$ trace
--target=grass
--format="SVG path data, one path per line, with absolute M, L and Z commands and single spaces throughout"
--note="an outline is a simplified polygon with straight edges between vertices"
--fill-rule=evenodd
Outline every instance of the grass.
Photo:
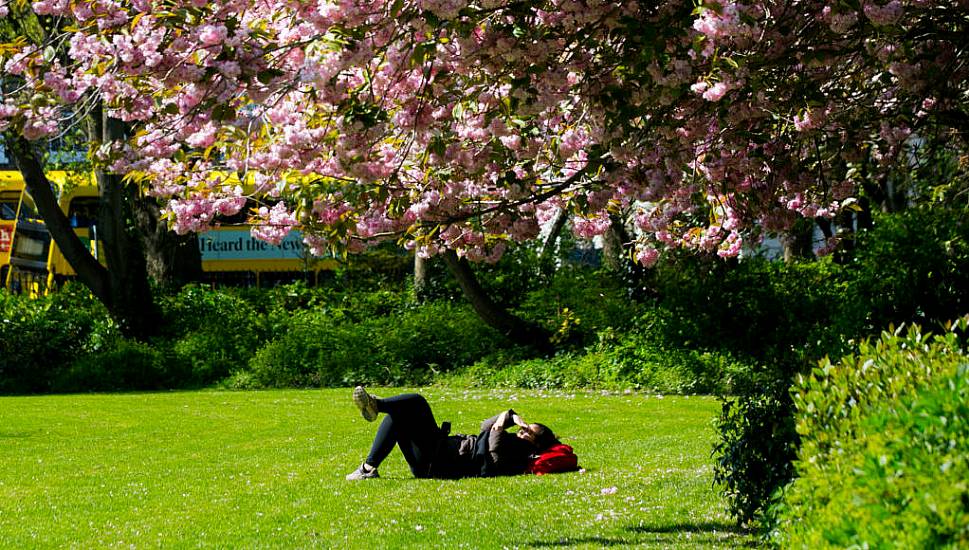
M 461 390 L 424 389 L 438 420 L 452 420 L 454 432 L 475 432 L 481 420 L 511 405 L 527 419 L 551 425 L 579 454 L 584 473 L 450 481 L 413 479 L 398 451 L 381 467 L 382 480 L 347 482 L 343 477 L 364 458 L 376 426 L 363 421 L 350 403 L 348 390 L 240 392 L 197 392 L 0 398 L 0 545 L 4 548 L 146 546 L 421 548 L 518 548 L 623 546 L 713 548 L 750 546 L 752 538 L 736 530 L 725 512 L 725 503 L 711 486 L 712 420 L 719 406 L 713 398 Z

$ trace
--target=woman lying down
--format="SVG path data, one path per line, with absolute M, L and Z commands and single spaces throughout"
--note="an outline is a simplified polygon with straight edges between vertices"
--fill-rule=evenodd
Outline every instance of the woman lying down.
M 372 422 L 382 413 L 385 417 L 380 425 L 366 460 L 353 472 L 345 477 L 349 480 L 379 478 L 378 467 L 397 445 L 416 478 L 445 478 L 484 477 L 530 473 L 550 473 L 578 470 L 576 457 L 569 446 L 561 444 L 549 427 L 536 423 L 528 424 L 511 408 L 483 421 L 479 435 L 449 435 L 449 423 L 438 427 L 431 409 L 425 398 L 418 394 L 404 394 L 386 398 L 377 398 L 358 385 L 353 391 L 353 401 L 365 419 Z M 520 428 L 515 434 L 506 430 L 513 426 Z

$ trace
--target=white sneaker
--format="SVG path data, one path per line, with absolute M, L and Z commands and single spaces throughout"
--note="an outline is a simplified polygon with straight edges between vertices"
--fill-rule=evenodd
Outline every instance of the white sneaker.
M 369 470 L 365 470 L 363 463 L 357 469 L 346 476 L 346 480 L 349 480 L 353 481 L 358 480 L 378 478 L 380 477 L 376 467 Z
M 355 405 L 359 408 L 363 418 L 369 422 L 373 421 L 377 418 L 378 414 L 376 398 L 368 393 L 362 386 L 356 386 L 353 391 L 352 398 Z

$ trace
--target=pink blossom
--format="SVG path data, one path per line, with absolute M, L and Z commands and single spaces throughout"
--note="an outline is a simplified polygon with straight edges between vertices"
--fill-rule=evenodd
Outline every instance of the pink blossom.
M 829 25 L 832 31 L 838 34 L 846 34 L 857 22 L 858 18 L 856 13 L 850 11 L 848 12 L 834 14 L 830 17 L 830 21 Z
M 702 94 L 709 88 L 709 84 L 705 81 L 700 81 L 691 85 L 691 91 L 698 94 Z
M 210 123 L 205 125 L 197 131 L 193 133 L 186 138 L 186 141 L 191 147 L 203 149 L 208 147 L 215 143 L 218 128 L 213 124 Z
M 659 251 L 652 247 L 643 247 L 638 250 L 636 254 L 636 261 L 646 268 L 651 268 L 656 264 L 659 258 Z
M 199 29 L 199 39 L 203 46 L 209 47 L 212 46 L 221 45 L 226 39 L 228 35 L 228 31 L 226 27 L 220 24 L 221 25 L 205 25 Z
M 516 134 L 514 135 L 503 136 L 499 138 L 499 139 L 504 146 L 511 150 L 515 151 L 521 148 L 521 137 Z
M 279 202 L 270 209 L 266 207 L 261 207 L 258 211 L 257 218 L 250 231 L 253 237 L 277 245 L 285 238 L 297 223 L 295 216 L 289 211 L 284 202 Z
M 718 82 L 702 93 L 702 97 L 708 101 L 715 102 L 720 100 L 729 90 L 728 86 L 723 82 Z
M 903 9 L 899 0 L 892 0 L 886 4 L 881 6 L 873 2 L 865 2 L 863 5 L 863 10 L 865 14 L 874 24 L 885 26 L 895 24 L 901 17 L 903 13 Z

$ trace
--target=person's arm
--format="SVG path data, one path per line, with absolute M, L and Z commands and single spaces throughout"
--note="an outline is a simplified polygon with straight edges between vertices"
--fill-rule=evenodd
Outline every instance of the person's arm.
M 481 474 L 485 476 L 504 475 L 509 473 L 513 473 L 515 460 L 508 453 L 516 454 L 511 448 L 517 441 L 516 436 L 505 431 L 509 427 L 513 425 L 528 427 L 523 419 L 511 409 L 493 417 L 490 428 L 487 433 L 487 447 L 488 455 Z
M 489 431 L 501 431 L 506 429 L 511 425 L 509 421 L 516 425 L 523 425 L 518 423 L 522 419 L 513 410 L 509 409 L 498 414 L 482 422 L 481 429 L 482 432 Z

